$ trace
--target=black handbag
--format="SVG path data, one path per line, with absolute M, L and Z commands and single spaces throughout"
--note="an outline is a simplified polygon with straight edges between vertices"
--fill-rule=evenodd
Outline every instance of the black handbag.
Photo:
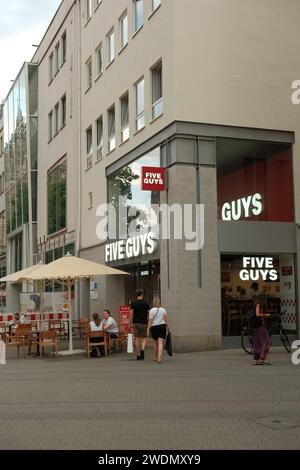
M 165 342 L 165 344 L 164 348 L 169 356 L 171 356 L 173 355 L 172 348 L 172 344 L 171 333 L 172 332 L 168 331 Z

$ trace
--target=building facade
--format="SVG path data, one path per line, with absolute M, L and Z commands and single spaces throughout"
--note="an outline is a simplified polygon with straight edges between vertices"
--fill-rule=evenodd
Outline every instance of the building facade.
M 295 58 L 300 51 L 297 33 L 300 25 L 298 0 L 289 1 L 289 9 L 279 0 L 250 2 L 209 0 L 95 0 L 77 1 L 65 0 L 61 4 L 32 61 L 38 68 L 38 105 L 39 109 L 38 156 L 37 254 L 46 263 L 70 251 L 84 258 L 118 267 L 128 272 L 126 278 L 93 279 L 80 285 L 77 294 L 77 316 L 87 316 L 108 307 L 118 319 L 121 306 L 129 306 L 137 287 L 142 287 L 150 303 L 159 298 L 169 314 L 176 350 L 183 351 L 220 348 L 224 337 L 238 335 L 252 306 L 254 290 L 265 294 L 269 311 L 286 310 L 285 325 L 293 333 L 299 332 L 299 229 L 300 211 L 298 178 L 300 149 L 297 137 L 300 131 L 299 108 L 291 102 L 291 84 L 300 74 Z M 99 206 L 110 202 L 118 214 L 143 204 L 191 205 L 204 204 L 204 247 L 187 251 L 185 239 L 163 238 L 161 229 L 156 243 L 137 247 L 142 238 L 131 241 L 128 233 L 117 233 L 109 239 L 98 232 Z M 143 169 L 148 167 L 164 170 L 164 191 L 143 190 Z M 283 19 L 287 26 L 284 41 L 280 41 Z M 125 228 L 133 220 L 125 213 Z M 146 217 L 141 211 L 139 216 L 141 227 Z M 169 226 L 174 229 L 172 213 Z
M 6 242 L 5 201 L 5 176 L 4 171 L 5 167 L 4 160 L 4 138 L 3 115 L 3 104 L 0 105 L 0 274 L 3 278 L 6 274 Z M 0 284 L 0 309 L 1 313 L 5 312 L 6 304 L 6 286 L 4 283 Z

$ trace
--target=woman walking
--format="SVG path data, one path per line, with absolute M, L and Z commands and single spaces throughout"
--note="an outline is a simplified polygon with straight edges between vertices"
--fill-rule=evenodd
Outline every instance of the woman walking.
M 166 330 L 168 325 L 168 321 L 167 314 L 166 310 L 161 306 L 159 301 L 157 301 L 154 307 L 150 310 L 149 315 L 147 334 L 150 332 L 155 344 L 155 355 L 153 361 L 161 364 L 161 361 L 163 349 L 163 342 L 166 338 Z
M 265 325 L 264 318 L 270 317 L 272 315 L 266 312 L 265 314 L 266 304 L 264 296 L 257 296 L 255 303 L 253 315 L 251 319 L 250 323 L 253 333 L 253 365 L 271 365 L 271 363 L 266 360 L 269 351 L 270 345 L 270 338 L 267 330 Z

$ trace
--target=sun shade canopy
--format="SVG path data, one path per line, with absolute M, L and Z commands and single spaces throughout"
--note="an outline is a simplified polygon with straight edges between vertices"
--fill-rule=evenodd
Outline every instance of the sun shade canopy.
M 39 264 L 32 266 L 29 267 L 17 272 L 8 275 L 0 279 L 0 282 L 22 282 L 27 280 L 32 279 L 32 275 L 38 273 L 41 269 L 45 267 L 46 265 L 41 262 Z
M 106 275 L 127 275 L 128 273 L 81 258 L 76 257 L 69 254 L 46 265 L 41 269 L 32 274 L 30 278 L 34 280 L 46 279 L 51 280 L 74 280 L 84 278 L 94 277 Z

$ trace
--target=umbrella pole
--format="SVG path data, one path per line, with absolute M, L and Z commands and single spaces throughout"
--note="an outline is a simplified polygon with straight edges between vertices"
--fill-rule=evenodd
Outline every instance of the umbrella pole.
M 69 321 L 69 351 L 73 351 L 73 346 L 72 327 L 72 310 L 71 291 L 71 281 L 72 280 L 68 279 L 68 303 Z

